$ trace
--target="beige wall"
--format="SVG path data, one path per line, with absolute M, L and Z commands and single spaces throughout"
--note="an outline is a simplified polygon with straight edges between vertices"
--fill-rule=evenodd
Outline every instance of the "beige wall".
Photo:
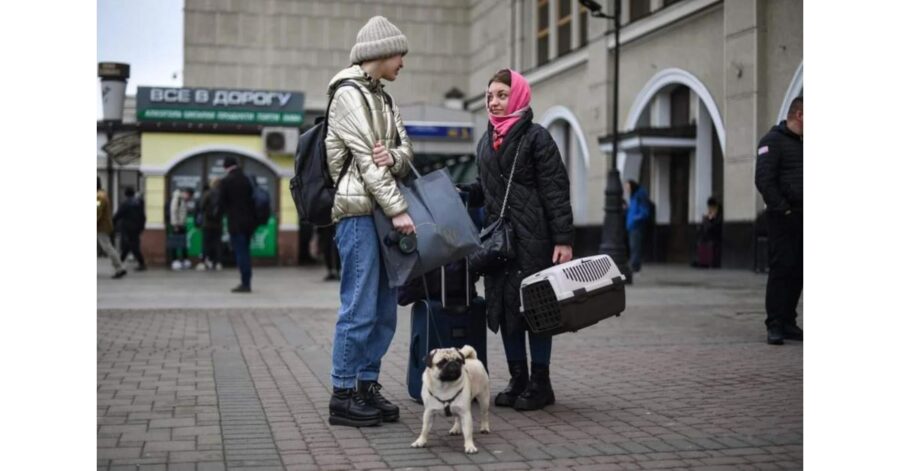
M 510 46 L 512 30 L 511 26 L 512 16 L 509 0 L 484 0 L 473 2 L 469 12 L 470 30 L 467 52 L 467 56 L 470 67 L 470 71 L 467 83 L 468 95 L 476 95 L 487 87 L 487 82 L 496 71 L 502 68 L 511 67 L 512 61 L 510 54 Z
M 516 65 L 530 77 L 543 70 L 552 70 L 563 58 L 536 69 L 533 65 L 535 0 L 381 0 L 362 3 L 354 0 L 311 1 L 287 0 L 185 0 L 185 86 L 217 86 L 299 90 L 307 93 L 307 109 L 322 107 L 325 87 L 331 76 L 348 63 L 347 57 L 357 31 L 371 15 L 383 14 L 402 29 L 410 41 L 410 52 L 399 81 L 388 87 L 399 103 L 442 103 L 445 91 L 456 86 L 468 97 L 480 96 L 489 77 L 499 68 Z M 724 211 L 727 221 L 750 221 L 762 207 L 753 183 L 756 142 L 774 120 L 794 73 L 802 62 L 802 2 L 798 0 L 723 0 L 622 46 L 619 121 L 621 130 L 640 90 L 660 69 L 677 68 L 696 76 L 714 99 L 716 111 L 725 122 Z M 608 20 L 589 18 L 588 61 L 533 85 L 533 106 L 537 120 L 552 106 L 563 106 L 572 112 L 586 139 L 590 155 L 586 189 L 589 224 L 601 224 L 608 157 L 598 149 L 597 138 L 611 133 L 612 52 L 606 47 Z M 477 138 L 487 125 L 484 111 L 479 104 L 473 112 Z M 660 16 L 656 14 L 624 27 L 628 29 Z M 684 0 L 666 8 L 682 8 L 694 0 Z
M 765 132 L 774 123 L 783 99 L 796 71 L 803 59 L 803 2 L 798 0 L 767 0 L 765 11 L 765 32 L 763 36 L 762 59 L 764 65 L 762 79 L 765 99 L 763 101 L 760 114 L 759 133 Z M 777 116 L 777 121 L 785 118 Z
M 349 0 L 310 1 L 292 0 L 185 0 L 185 18 L 184 85 L 296 90 L 307 93 L 307 108 L 322 108 L 329 78 L 349 64 L 349 53 L 359 30 L 372 15 L 384 15 L 401 29 L 409 39 L 410 49 L 400 81 L 389 89 L 399 103 L 441 103 L 444 93 L 454 86 L 464 89 L 469 79 L 465 53 L 468 41 L 469 11 L 465 0 L 385 0 L 366 4 Z
M 691 21 L 673 25 L 622 46 L 620 62 L 620 98 L 619 121 L 621 130 L 625 130 L 626 119 L 640 91 L 657 72 L 670 68 L 682 69 L 697 77 L 709 91 L 719 108 L 719 113 L 723 113 L 724 86 L 722 78 L 723 58 L 723 8 L 719 5 L 692 18 Z M 612 75 L 612 66 L 608 70 Z

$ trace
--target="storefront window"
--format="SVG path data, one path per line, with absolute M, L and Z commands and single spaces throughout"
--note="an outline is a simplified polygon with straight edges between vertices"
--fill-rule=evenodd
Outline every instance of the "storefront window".
M 276 215 L 279 206 L 278 193 L 278 176 L 269 167 L 255 159 L 243 155 L 225 152 L 213 152 L 193 156 L 176 165 L 166 177 L 167 190 L 166 199 L 166 208 L 175 189 L 193 188 L 195 192 L 195 204 L 201 197 L 203 187 L 211 183 L 214 178 L 221 178 L 225 177 L 224 159 L 229 156 L 236 158 L 244 173 L 251 177 L 256 184 L 268 192 L 272 203 L 272 216 L 268 224 L 263 224 L 256 229 L 251 240 L 251 254 L 255 257 L 275 257 L 277 253 L 277 239 L 278 223 Z M 202 252 L 202 234 L 200 229 L 194 226 L 194 215 L 190 214 L 187 221 L 188 255 L 192 257 L 199 257 Z M 231 255 L 226 243 L 225 256 L 227 262 Z M 168 209 L 166 209 L 167 219 L 168 221 Z

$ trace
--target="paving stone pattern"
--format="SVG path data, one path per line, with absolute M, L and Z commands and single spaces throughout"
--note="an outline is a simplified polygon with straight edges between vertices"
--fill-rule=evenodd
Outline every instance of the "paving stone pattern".
M 421 426 L 421 407 L 407 397 L 405 383 L 409 333 L 408 308 L 400 308 L 398 332 L 382 367 L 383 393 L 401 407 L 400 422 L 371 428 L 331 427 L 327 421 L 330 356 L 335 309 L 297 307 L 248 309 L 103 309 L 98 312 L 97 467 L 103 470 L 340 470 L 359 469 L 508 470 L 536 468 L 602 470 L 654 469 L 741 470 L 802 469 L 802 343 L 791 342 L 781 348 L 765 345 L 760 304 L 765 278 L 749 275 L 729 283 L 689 284 L 683 275 L 678 283 L 649 277 L 628 290 L 629 307 L 625 314 L 578 333 L 555 337 L 551 373 L 558 403 L 544 410 L 526 413 L 492 407 L 492 434 L 474 436 L 479 454 L 465 455 L 460 436 L 449 436 L 450 419 L 437 417 L 427 449 L 409 449 Z M 499 336 L 487 334 L 493 394 L 504 388 L 507 378 Z

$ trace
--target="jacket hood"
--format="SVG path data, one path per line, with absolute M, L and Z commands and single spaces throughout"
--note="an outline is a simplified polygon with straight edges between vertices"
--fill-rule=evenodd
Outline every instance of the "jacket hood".
M 344 80 L 353 80 L 364 86 L 374 93 L 384 87 L 380 80 L 375 80 L 358 65 L 354 65 L 338 72 L 330 81 L 327 92 L 328 96 L 332 95 L 338 83 Z
M 771 130 L 773 132 L 777 132 L 792 138 L 800 140 L 801 136 L 793 132 L 787 125 L 786 120 L 782 120 L 779 124 L 772 127 Z

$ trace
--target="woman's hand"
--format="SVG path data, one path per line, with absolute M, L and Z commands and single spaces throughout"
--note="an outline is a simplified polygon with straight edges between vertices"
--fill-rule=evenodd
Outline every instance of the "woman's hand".
M 392 156 L 388 150 L 384 146 L 380 140 L 376 142 L 376 143 L 373 149 L 373 159 L 377 166 L 383 167 L 388 165 L 388 167 L 393 166 L 394 161 Z
M 572 259 L 572 247 L 568 245 L 556 245 L 554 248 L 553 258 L 552 259 L 554 264 L 566 263 Z

